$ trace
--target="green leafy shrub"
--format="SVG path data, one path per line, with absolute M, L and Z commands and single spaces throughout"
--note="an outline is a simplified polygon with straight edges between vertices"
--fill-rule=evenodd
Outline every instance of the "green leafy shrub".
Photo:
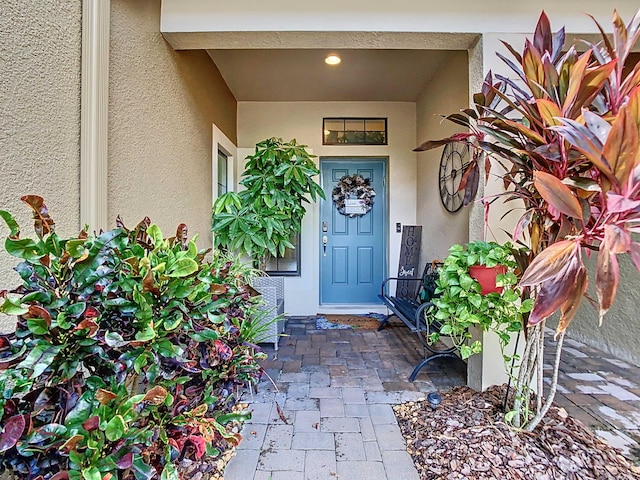
M 302 230 L 301 223 L 306 211 L 304 204 L 325 197 L 322 187 L 312 179 L 320 173 L 313 160 L 314 156 L 307 152 L 304 145 L 297 144 L 295 138 L 287 143 L 278 138 L 270 138 L 258 143 L 255 154 L 248 157 L 240 184 L 247 188 L 239 192 L 228 192 L 217 199 L 213 208 L 212 227 L 216 247 L 238 252 L 253 258 L 264 271 L 270 256 L 283 256 L 287 248 L 294 248 L 291 239 Z
M 454 245 L 449 249 L 450 254 L 445 260 L 436 283 L 435 297 L 432 301 L 436 307 L 427 313 L 442 324 L 440 332 L 431 335 L 431 341 L 437 341 L 441 335 L 451 337 L 463 359 L 481 351 L 482 347 L 481 342 L 477 340 L 469 344 L 471 338 L 470 327 L 478 327 L 485 331 L 492 330 L 498 334 L 502 348 L 509 343 L 511 333 L 520 331 L 523 327 L 522 314 L 529 311 L 532 305 L 532 300 L 520 301 L 522 291 L 517 287 L 518 279 L 515 272 L 517 265 L 511 244 L 500 245 L 494 242 L 475 241 L 465 245 Z M 506 273 L 497 275 L 496 284 L 504 288 L 501 293 L 481 294 L 480 284 L 469 273 L 469 267 L 483 265 L 489 267 L 502 266 L 506 267 Z
M 22 198 L 33 210 L 36 239 L 21 238 L 18 225 L 9 213 L 0 211 L 11 232 L 4 245 L 10 254 L 22 260 L 16 269 L 23 282 L 14 292 L 0 291 L 0 311 L 18 317 L 15 334 L 0 336 L 0 385 L 4 393 L 0 400 L 1 418 L 0 450 L 3 454 L 1 469 L 9 469 L 23 479 L 178 479 L 176 463 L 186 457 L 194 459 L 217 454 L 221 440 L 237 444 L 240 435 L 228 433 L 223 424 L 246 417 L 248 413 L 231 414 L 237 388 L 257 381 L 262 371 L 256 361 L 263 355 L 253 343 L 260 330 L 251 324 L 256 304 L 246 280 L 247 268 L 215 252 L 211 262 L 204 262 L 206 252 L 197 250 L 195 240 L 188 240 L 186 225 L 180 225 L 174 237 L 164 238 L 159 228 L 146 218 L 130 231 L 118 219 L 117 228 L 92 237 L 83 231 L 75 238 L 61 239 L 53 230 L 54 224 L 41 197 L 27 196 Z

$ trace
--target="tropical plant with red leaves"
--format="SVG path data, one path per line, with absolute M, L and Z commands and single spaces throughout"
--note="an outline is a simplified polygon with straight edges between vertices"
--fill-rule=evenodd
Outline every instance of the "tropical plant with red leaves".
M 257 381 L 263 371 L 256 361 L 264 355 L 254 343 L 260 328 L 252 324 L 257 309 L 255 293 L 246 280 L 254 271 L 215 252 L 211 261 L 205 261 L 206 251 L 199 251 L 182 223 L 172 238 L 164 238 L 159 228 L 146 219 L 130 230 L 118 219 L 116 228 L 93 237 L 83 231 L 76 237 L 64 239 L 55 234 L 53 221 L 42 198 L 28 195 L 21 199 L 33 210 L 36 238 L 21 238 L 20 228 L 10 213 L 0 210 L 0 215 L 11 230 L 4 246 L 9 253 L 21 260 L 16 269 L 22 280 L 18 289 L 0 292 L 0 312 L 17 316 L 16 332 L 0 336 L 0 452 L 2 456 L 0 470 L 9 470 L 24 480 L 179 479 L 176 463 L 184 458 L 200 459 L 203 455 L 219 455 L 222 445 L 239 443 L 240 436 L 224 428 L 229 421 L 246 419 L 247 413 L 232 411 L 239 388 Z
M 531 40 L 527 39 L 522 53 L 503 41 L 512 58 L 497 54 L 517 76 L 516 80 L 488 72 L 481 91 L 473 96 L 474 106 L 445 118 L 470 130 L 444 139 L 425 142 L 415 150 L 423 151 L 456 141 L 465 142 L 473 148 L 474 154 L 460 185 L 465 191 L 465 205 L 474 199 L 480 178 L 480 163 L 484 158 L 487 181 L 495 161 L 500 166 L 505 192 L 484 200 L 486 209 L 499 198 L 525 208 L 512 233 L 513 240 L 525 242 L 532 248 L 529 260 L 524 266 L 520 285 L 528 288 L 536 301 L 527 321 L 527 342 L 520 365 L 515 410 L 519 412 L 527 389 L 537 373 L 538 392 L 542 392 L 542 352 L 545 320 L 559 309 L 560 317 L 556 332 L 557 350 L 551 390 L 544 404 L 538 395 L 534 419 L 515 416 L 515 425 L 528 421 L 527 429 L 532 430 L 548 410 L 554 396 L 563 337 L 583 298 L 588 298 L 599 311 L 601 320 L 614 302 L 619 282 L 618 254 L 630 253 L 635 267 L 640 271 L 640 243 L 633 241 L 632 234 L 640 231 L 640 64 L 628 65 L 627 59 L 640 34 L 640 11 L 627 25 L 614 11 L 612 41 L 596 21 L 603 40 L 596 44 L 584 42 L 566 48 L 564 28 L 553 34 L 548 19 L 543 11 Z M 597 300 L 587 297 L 588 273 L 583 259 L 590 256 L 597 256 L 595 279 Z

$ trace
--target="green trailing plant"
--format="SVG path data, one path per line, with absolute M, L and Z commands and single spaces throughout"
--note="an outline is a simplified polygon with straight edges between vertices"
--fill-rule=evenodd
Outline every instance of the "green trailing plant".
M 478 328 L 484 331 L 494 331 L 498 336 L 506 363 L 512 359 L 503 351 L 511 339 L 512 334 L 522 330 L 522 315 L 530 310 L 532 303 L 531 299 L 521 302 L 521 291 L 517 286 L 518 280 L 516 273 L 517 265 L 511 244 L 500 245 L 494 242 L 475 241 L 465 245 L 453 245 L 439 272 L 439 276 L 436 282 L 435 296 L 432 301 L 436 308 L 429 310 L 427 314 L 437 320 L 442 326 L 440 332 L 431 335 L 431 341 L 437 341 L 441 335 L 450 337 L 464 359 L 483 350 L 479 340 L 472 341 L 471 328 Z M 496 276 L 496 285 L 503 288 L 501 292 L 482 294 L 480 284 L 469 273 L 470 267 L 482 265 L 488 267 L 502 266 L 506 271 Z M 523 254 L 519 250 L 516 254 Z
M 602 318 L 614 302 L 619 282 L 618 255 L 629 253 L 636 268 L 640 270 L 640 245 L 631 238 L 637 232 L 640 217 L 640 64 L 628 65 L 629 54 L 640 35 L 640 12 L 627 24 L 614 12 L 612 37 L 596 22 L 602 36 L 600 43 L 581 42 L 582 53 L 573 45 L 566 45 L 564 28 L 553 34 L 546 14 L 541 15 L 532 39 L 526 41 L 522 53 L 503 41 L 512 58 L 497 54 L 515 74 L 515 79 L 488 73 L 481 91 L 474 95 L 472 107 L 445 117 L 469 130 L 445 139 L 425 142 L 416 150 L 425 150 L 455 141 L 463 141 L 472 147 L 474 154 L 460 186 L 465 190 L 465 204 L 473 200 L 480 180 L 480 162 L 486 157 L 485 171 L 490 173 L 492 161 L 498 163 L 505 173 L 499 173 L 505 187 L 504 194 L 485 199 L 485 208 L 497 200 L 513 201 L 524 210 L 513 232 L 514 241 L 527 241 L 531 249 L 529 264 L 519 285 L 530 291 L 536 302 L 527 321 L 527 340 L 519 370 L 517 389 L 521 392 L 537 377 L 539 393 L 543 390 L 543 342 L 545 320 L 559 309 L 560 318 L 556 332 L 557 343 L 556 356 L 548 398 L 543 402 L 540 394 L 537 398 L 535 418 L 516 418 L 515 425 L 525 422 L 529 431 L 535 428 L 550 406 L 556 391 L 558 368 L 564 335 L 586 293 L 588 277 L 584 256 L 596 256 L 595 286 L 597 298 L 593 303 Z
M 252 257 L 263 272 L 270 257 L 283 256 L 287 248 L 294 248 L 291 239 L 301 232 L 301 223 L 306 211 L 304 204 L 325 197 L 322 187 L 312 179 L 320 173 L 313 160 L 314 156 L 305 151 L 305 145 L 299 145 L 295 139 L 287 143 L 278 138 L 271 138 L 257 143 L 255 155 L 247 156 L 243 178 L 239 183 L 246 188 L 239 192 L 229 192 L 219 197 L 213 206 L 212 228 L 214 235 L 214 242 L 217 247 Z
M 184 223 L 172 238 L 165 238 L 158 227 L 145 219 L 130 231 L 118 219 L 117 228 L 92 237 L 83 231 L 76 237 L 63 239 L 55 233 L 53 221 L 42 198 L 28 195 L 21 199 L 33 210 L 36 238 L 21 238 L 20 228 L 8 211 L 0 212 L 10 231 L 4 248 L 21 261 L 16 268 L 23 282 L 13 292 L 0 291 L 0 312 L 17 316 L 16 332 L 0 336 L 1 438 L 2 466 L 21 478 L 51 480 L 154 479 L 178 479 L 177 462 L 184 458 L 200 459 L 205 455 L 217 455 L 225 442 L 238 443 L 239 435 L 226 431 L 226 422 L 247 418 L 248 412 L 232 412 L 238 387 L 257 382 L 262 370 L 256 361 L 264 355 L 254 344 L 259 329 L 251 326 L 256 304 L 245 277 L 252 272 L 215 251 L 211 262 L 204 261 L 206 252 L 197 250 L 195 239 L 189 241 Z

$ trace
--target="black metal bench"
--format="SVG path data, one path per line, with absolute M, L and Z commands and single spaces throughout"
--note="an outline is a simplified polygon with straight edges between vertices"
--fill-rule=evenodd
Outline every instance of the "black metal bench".
M 425 350 L 425 357 L 414 369 L 408 380 L 413 382 L 421 369 L 431 361 L 438 358 L 459 358 L 455 353 L 456 347 L 448 347 L 441 342 L 433 343 L 429 341 L 430 334 L 441 330 L 441 323 L 426 318 L 425 313 L 429 308 L 435 308 L 434 304 L 430 301 L 433 297 L 438 268 L 443 264 L 436 262 L 430 262 L 425 268 L 422 278 L 411 279 L 395 277 L 390 277 L 384 280 L 381 287 L 381 292 L 378 296 L 392 312 L 380 324 L 378 331 L 383 330 L 389 319 L 394 316 L 401 320 L 409 329 L 413 333 L 417 334 L 419 339 Z M 410 291 L 407 296 L 391 296 L 389 291 L 392 284 L 399 281 L 410 282 L 420 282 L 419 289 Z

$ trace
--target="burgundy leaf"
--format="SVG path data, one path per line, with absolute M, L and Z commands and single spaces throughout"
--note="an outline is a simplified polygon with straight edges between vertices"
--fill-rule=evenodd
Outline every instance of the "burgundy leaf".
M 600 307 L 599 315 L 601 324 L 603 317 L 612 305 L 616 295 L 619 281 L 619 267 L 616 255 L 610 251 L 602 243 L 598 257 L 596 275 L 596 291 Z
M 49 215 L 47 208 L 42 197 L 35 195 L 26 195 L 20 198 L 25 203 L 33 210 L 34 226 L 37 235 L 41 238 L 52 231 L 55 224 L 53 220 Z
M 479 167 L 477 161 L 474 161 L 468 168 L 464 175 L 462 181 L 466 182 L 465 183 L 465 194 L 463 200 L 463 205 L 466 206 L 470 204 L 473 201 L 477 194 L 480 176 L 479 171 Z
M 412 151 L 418 152 L 425 151 L 440 147 L 447 144 L 455 142 L 450 138 L 446 138 L 440 140 L 430 141 L 426 141 L 417 147 Z
M 536 297 L 534 306 L 528 320 L 528 325 L 533 326 L 547 318 L 560 308 L 567 300 L 571 295 L 573 290 L 577 272 L 580 266 L 577 257 L 573 257 L 567 269 L 560 271 L 557 276 L 547 279 L 542 285 Z
M 69 479 L 69 475 L 68 471 L 62 471 L 58 472 L 51 477 L 50 480 L 67 480 Z
M 572 192 L 570 188 L 563 184 L 561 180 L 554 176 L 545 172 L 537 171 L 534 174 L 534 184 L 539 193 L 548 204 L 564 214 L 574 218 L 582 219 L 582 210 L 579 201 Z
M 83 314 L 86 319 L 96 318 L 100 316 L 99 312 L 96 308 L 92 306 L 88 306 Z
M 533 39 L 533 43 L 537 49 L 541 52 L 551 52 L 553 47 L 552 46 L 552 34 L 549 20 L 545 12 L 543 11 L 540 16 L 536 27 Z
M 607 224 L 605 227 L 605 231 L 604 242 L 608 250 L 616 254 L 629 252 L 631 245 L 631 238 L 629 232 L 617 225 Z
M 83 422 L 82 426 L 86 431 L 90 432 L 95 430 L 99 427 L 100 419 L 97 415 L 96 415 L 89 418 L 84 422 Z
M 7 419 L 1 434 L 0 435 L 0 452 L 5 452 L 15 446 L 25 429 L 26 425 L 26 420 L 25 415 L 16 415 Z
M 513 241 L 517 241 L 531 222 L 534 211 L 530 209 L 523 214 L 519 220 L 517 224 L 513 233 Z
M 577 255 L 579 247 L 579 242 L 569 240 L 565 240 L 553 244 L 545 249 L 537 255 L 526 270 L 520 283 L 521 286 L 533 286 L 544 282 L 558 275 L 559 273 L 568 268 L 570 261 Z
M 117 463 L 116 461 L 116 466 L 120 469 L 128 469 L 132 467 L 133 463 L 133 453 L 131 452 L 127 452 Z
M 588 277 L 585 267 L 581 266 L 576 274 L 573 287 L 567 299 L 561 308 L 561 316 L 556 331 L 556 336 L 565 331 L 576 314 L 581 303 L 584 294 L 588 285 Z

